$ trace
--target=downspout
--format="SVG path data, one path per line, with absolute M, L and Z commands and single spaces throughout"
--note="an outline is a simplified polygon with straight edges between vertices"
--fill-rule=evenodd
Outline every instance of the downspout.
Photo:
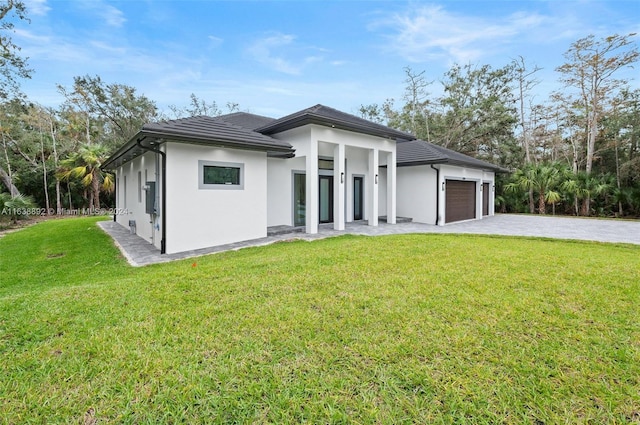
M 137 139 L 136 143 L 138 147 L 147 151 L 150 151 L 161 155 L 162 161 L 162 173 L 161 182 L 162 190 L 161 213 L 162 226 L 161 241 L 161 254 L 166 254 L 166 153 L 158 149 L 147 146 L 141 144 L 145 137 Z
M 440 190 L 440 185 L 439 176 L 440 174 L 439 169 L 434 167 L 433 164 L 429 164 L 431 168 L 436 171 L 436 195 L 437 193 L 436 200 L 436 218 L 435 225 L 437 226 L 439 222 L 439 210 Z

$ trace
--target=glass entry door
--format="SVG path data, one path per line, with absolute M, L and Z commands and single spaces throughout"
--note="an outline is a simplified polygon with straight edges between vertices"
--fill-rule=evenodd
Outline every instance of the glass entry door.
M 305 226 L 306 222 L 306 175 L 301 173 L 294 173 L 294 226 Z
M 333 176 L 321 175 L 319 177 L 319 223 L 328 223 L 333 222 Z
M 354 176 L 353 187 L 353 198 L 354 202 L 353 209 L 353 220 L 363 220 L 363 204 L 364 198 L 363 193 L 363 188 L 364 178 L 361 176 Z

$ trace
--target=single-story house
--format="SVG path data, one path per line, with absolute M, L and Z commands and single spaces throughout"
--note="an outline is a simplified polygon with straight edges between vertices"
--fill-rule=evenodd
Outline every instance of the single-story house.
M 420 140 L 409 134 L 321 105 L 317 105 L 278 119 L 240 112 L 216 117 L 201 116 L 148 124 L 104 163 L 102 168 L 114 171 L 116 180 L 116 221 L 156 246 L 164 253 L 173 253 L 265 237 L 271 226 L 298 226 L 308 233 L 317 233 L 319 224 L 332 222 L 335 229 L 344 230 L 346 222 L 362 220 L 376 227 L 380 216 L 393 225 L 397 216 L 410 218 L 417 222 L 441 225 L 455 221 L 480 218 L 493 214 L 495 172 L 502 171 L 499 167 Z

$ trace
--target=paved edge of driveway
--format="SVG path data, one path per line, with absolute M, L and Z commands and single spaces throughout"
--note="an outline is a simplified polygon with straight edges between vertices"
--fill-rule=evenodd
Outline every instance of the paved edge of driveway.
M 448 224 L 444 226 L 438 226 L 419 223 L 411 223 L 389 224 L 382 222 L 377 226 L 370 226 L 360 223 L 348 223 L 344 231 L 336 231 L 330 226 L 321 226 L 318 234 L 293 233 L 267 237 L 235 243 L 172 254 L 161 254 L 157 248 L 137 235 L 131 234 L 128 229 L 112 221 L 101 221 L 96 224 L 113 239 L 116 246 L 131 265 L 136 267 L 196 257 L 221 252 L 236 250 L 248 247 L 269 245 L 276 242 L 290 240 L 305 240 L 309 241 L 347 234 L 374 236 L 402 234 L 438 233 L 513 236 L 613 243 L 624 243 L 640 245 L 640 220 L 614 220 L 551 216 L 518 215 L 514 214 L 496 214 L 482 219 Z

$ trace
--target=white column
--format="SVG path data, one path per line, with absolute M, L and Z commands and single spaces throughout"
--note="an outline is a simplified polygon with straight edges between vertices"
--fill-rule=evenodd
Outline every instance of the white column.
M 387 167 L 387 223 L 392 224 L 396 224 L 396 151 L 387 153 L 386 157 Z
M 334 230 L 345 230 L 345 195 L 346 179 L 347 177 L 345 171 L 345 148 L 344 144 L 337 144 L 334 148 Z
M 319 191 L 318 168 L 318 141 L 313 139 L 310 141 L 309 152 L 306 158 L 306 204 L 305 209 L 306 223 L 306 233 L 313 234 L 318 233 L 319 213 Z
M 368 182 L 369 182 L 367 191 L 368 195 L 368 225 L 373 226 L 378 226 L 378 183 L 379 161 L 379 152 L 377 148 L 369 149 L 368 156 Z

